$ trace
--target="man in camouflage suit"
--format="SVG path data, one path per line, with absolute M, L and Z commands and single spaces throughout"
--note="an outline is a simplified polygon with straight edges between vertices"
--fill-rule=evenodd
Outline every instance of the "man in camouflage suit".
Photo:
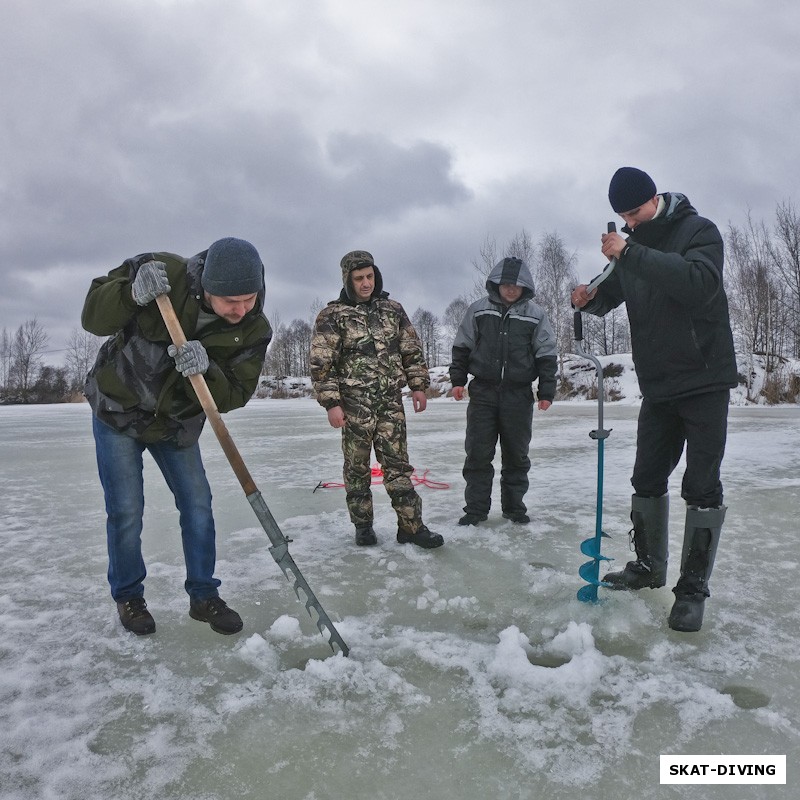
M 384 484 L 398 519 L 397 542 L 412 543 L 424 548 L 436 548 L 443 544 L 442 536 L 428 530 L 422 521 L 421 500 L 411 481 L 412 468 L 408 461 L 406 427 L 401 391 L 406 384 L 411 388 L 414 412 L 425 411 L 430 380 L 420 341 L 403 307 L 384 292 L 382 277 L 370 253 L 358 249 L 347 254 L 341 260 L 343 288 L 338 299 L 329 303 L 317 316 L 311 348 L 311 375 L 318 402 L 326 409 L 331 427 L 341 428 L 347 506 L 356 530 L 356 545 L 373 545 L 378 542 L 373 527 L 370 454 L 373 447 L 384 474 Z

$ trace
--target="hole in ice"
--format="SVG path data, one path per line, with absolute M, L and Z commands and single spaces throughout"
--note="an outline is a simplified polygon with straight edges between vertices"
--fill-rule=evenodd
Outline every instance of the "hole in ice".
M 532 665 L 555 669 L 569 663 L 571 656 L 565 655 L 546 653 L 533 653 L 528 655 L 528 660 Z
M 751 687 L 732 685 L 724 686 L 721 692 L 724 694 L 730 695 L 736 706 L 743 709 L 754 709 L 766 707 L 769 703 L 771 698 L 765 693 Z

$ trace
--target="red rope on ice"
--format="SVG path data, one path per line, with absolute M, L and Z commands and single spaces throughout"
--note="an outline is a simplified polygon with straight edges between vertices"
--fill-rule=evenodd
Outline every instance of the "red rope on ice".
M 413 484 L 419 486 L 426 486 L 432 489 L 446 489 L 450 488 L 449 484 L 433 480 L 427 477 L 430 470 L 426 469 L 421 476 L 417 475 L 416 470 L 412 470 L 411 479 Z M 379 464 L 373 464 L 371 468 L 371 485 L 380 485 L 383 481 L 383 471 Z M 344 488 L 344 483 L 330 481 L 326 482 L 321 482 L 315 487 L 314 491 L 320 488 Z

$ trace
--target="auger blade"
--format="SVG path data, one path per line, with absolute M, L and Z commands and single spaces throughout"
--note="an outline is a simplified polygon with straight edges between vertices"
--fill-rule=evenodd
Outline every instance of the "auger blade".
M 579 576 L 588 583 L 595 585 L 599 584 L 597 562 L 593 560 L 583 563 L 579 568 Z
M 580 546 L 581 552 L 588 557 L 593 559 L 607 561 L 614 560 L 605 556 L 600 553 L 598 543 L 596 538 L 591 538 L 583 541 Z M 610 538 L 607 534 L 603 533 L 601 535 L 606 538 Z
M 578 600 L 582 602 L 589 602 L 594 603 L 598 602 L 597 586 L 592 584 L 588 584 L 578 589 L 577 596 Z
M 304 603 L 309 615 L 313 619 L 312 609 L 317 613 L 316 625 L 323 637 L 327 639 L 332 651 L 336 654 L 336 646 L 347 657 L 349 653 L 349 648 L 340 635 L 300 571 L 289 552 L 288 547 L 289 541 L 280 530 L 260 492 L 256 491 L 246 496 L 272 544 L 269 551 L 293 588 L 299 600 Z M 301 590 L 305 598 L 301 597 Z M 326 636 L 326 630 L 330 636 Z

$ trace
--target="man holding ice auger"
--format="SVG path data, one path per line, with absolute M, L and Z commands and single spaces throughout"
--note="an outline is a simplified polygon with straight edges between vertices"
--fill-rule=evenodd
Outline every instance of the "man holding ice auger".
M 206 417 L 186 377 L 202 373 L 220 413 L 244 406 L 254 393 L 272 331 L 263 313 L 264 275 L 262 262 L 252 243 L 230 237 L 214 242 L 208 250 L 187 259 L 168 253 L 146 253 L 126 260 L 121 266 L 92 282 L 81 317 L 85 330 L 107 338 L 87 379 L 86 395 L 92 408 L 98 467 L 107 509 L 108 579 L 123 627 L 139 636 L 155 632 L 155 623 L 144 599 L 145 568 L 141 544 L 144 506 L 142 453 L 148 449 L 173 493 L 179 511 L 191 618 L 209 623 L 214 631 L 230 635 L 243 629 L 242 619 L 218 595 L 219 580 L 214 577 L 216 554 L 211 499 L 198 442 Z M 174 347 L 154 298 L 167 293 L 188 340 L 181 348 Z
M 634 167 L 621 167 L 612 177 L 609 188 L 610 206 L 624 219 L 627 238 L 613 232 L 602 235 L 602 253 L 617 262 L 613 273 L 590 293 L 584 284 L 572 290 L 572 305 L 600 317 L 625 302 L 631 330 L 633 359 L 643 399 L 638 421 L 637 448 L 632 480 L 632 535 L 636 556 L 622 571 L 609 573 L 602 579 L 614 589 L 634 590 L 665 586 L 667 577 L 668 539 L 668 480 L 686 447 L 686 467 L 681 491 L 687 507 L 679 580 L 673 590 L 676 598 L 669 617 L 669 627 L 678 631 L 700 631 L 709 582 L 725 514 L 720 469 L 725 447 L 730 389 L 737 385 L 737 370 L 726 294 L 723 285 L 723 241 L 715 224 L 699 215 L 682 193 L 658 193 L 650 175 Z

